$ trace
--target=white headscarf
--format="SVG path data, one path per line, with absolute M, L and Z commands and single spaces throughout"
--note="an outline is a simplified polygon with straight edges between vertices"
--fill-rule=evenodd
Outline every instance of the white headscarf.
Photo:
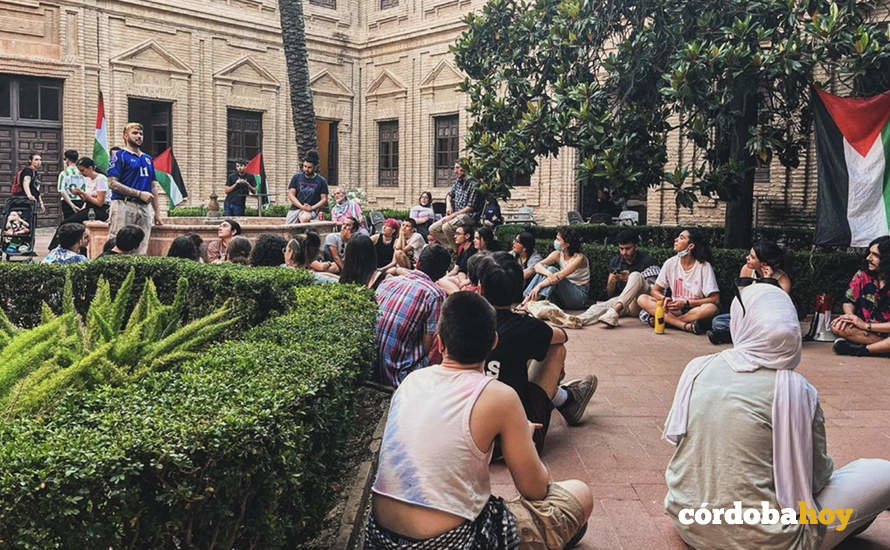
M 780 507 L 797 509 L 799 501 L 805 501 L 809 507 L 816 507 L 812 492 L 813 458 L 812 426 L 817 404 L 817 392 L 803 376 L 793 371 L 799 363 L 802 343 L 796 311 L 790 297 L 781 289 L 772 285 L 760 283 L 741 289 L 745 312 L 737 299 L 732 302 L 730 328 L 735 346 L 720 353 L 694 359 L 687 365 L 679 381 L 663 434 L 664 439 L 676 445 L 686 433 L 689 413 L 689 404 L 695 379 L 717 356 L 722 357 L 735 372 L 752 372 L 762 368 L 777 369 L 772 411 L 773 466 L 775 489 Z

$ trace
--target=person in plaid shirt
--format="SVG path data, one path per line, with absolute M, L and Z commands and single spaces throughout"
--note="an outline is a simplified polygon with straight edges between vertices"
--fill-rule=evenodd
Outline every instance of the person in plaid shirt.
M 463 158 L 454 164 L 455 180 L 450 191 L 446 196 L 446 216 L 429 227 L 429 231 L 438 242 L 453 252 L 457 246 L 454 241 L 454 235 L 457 227 L 476 224 L 482 212 L 483 202 L 483 197 L 476 192 L 477 181 L 466 175 L 466 162 Z
M 376 377 L 382 383 L 397 387 L 407 375 L 418 368 L 427 366 L 427 355 L 432 346 L 441 307 L 446 297 L 445 293 L 436 283 L 446 272 L 451 261 L 449 253 L 440 245 L 428 245 L 421 253 L 416 270 L 399 277 L 387 278 L 376 291 L 376 298 L 379 306 L 375 341 L 379 354 Z

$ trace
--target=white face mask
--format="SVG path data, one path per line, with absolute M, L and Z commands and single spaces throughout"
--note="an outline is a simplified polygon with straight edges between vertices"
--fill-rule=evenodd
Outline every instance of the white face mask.
M 561 245 L 559 240 L 554 240 L 553 244 L 556 251 L 560 251 L 562 250 Z
M 677 253 L 678 258 L 682 258 L 686 256 L 690 253 L 690 250 L 687 248 Z

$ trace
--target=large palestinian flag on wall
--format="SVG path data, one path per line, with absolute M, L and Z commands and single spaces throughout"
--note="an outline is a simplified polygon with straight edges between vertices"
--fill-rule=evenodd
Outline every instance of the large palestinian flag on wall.
M 178 164 L 172 152 L 172 147 L 169 147 L 154 159 L 154 167 L 157 180 L 169 198 L 171 208 L 175 207 L 188 196 Z
M 868 98 L 841 98 L 817 88 L 813 97 L 818 165 L 819 191 L 817 203 L 817 217 L 814 241 L 815 245 L 865 247 L 874 238 L 888 234 L 888 222 L 890 218 L 890 106 L 890 91 Z

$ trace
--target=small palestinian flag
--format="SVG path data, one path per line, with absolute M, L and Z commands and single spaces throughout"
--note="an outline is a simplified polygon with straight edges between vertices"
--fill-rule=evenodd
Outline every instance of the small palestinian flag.
M 106 121 L 104 109 L 104 100 L 101 92 L 99 92 L 98 109 L 95 129 L 93 149 L 93 159 L 96 169 L 100 170 L 103 174 L 108 172 L 109 164 L 109 152 Z
M 869 98 L 842 98 L 816 88 L 813 98 L 818 165 L 819 191 L 817 202 L 817 216 L 814 244 L 822 246 L 866 247 L 872 239 L 889 234 L 888 223 L 890 219 L 890 123 L 890 91 Z
M 169 147 L 154 159 L 154 166 L 157 181 L 162 187 L 168 196 L 171 208 L 175 207 L 188 196 L 178 164 L 172 152 L 172 147 Z
M 257 195 L 262 197 L 262 203 L 265 205 L 269 203 L 269 199 L 266 181 L 266 175 L 263 162 L 262 153 L 258 153 L 253 159 L 248 162 L 245 169 L 246 173 L 254 176 Z

